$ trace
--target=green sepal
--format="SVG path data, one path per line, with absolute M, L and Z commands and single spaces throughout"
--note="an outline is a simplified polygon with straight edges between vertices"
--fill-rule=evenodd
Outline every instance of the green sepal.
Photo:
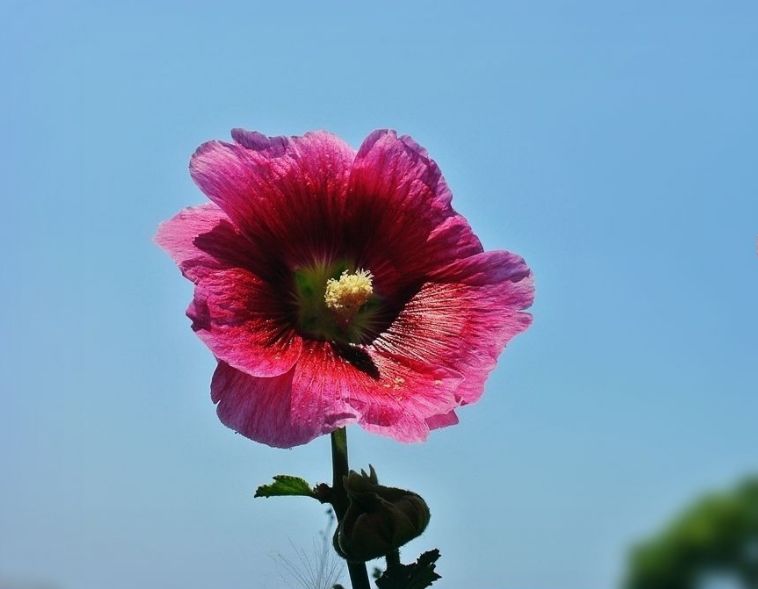
M 303 496 L 317 498 L 314 490 L 307 481 L 298 477 L 287 475 L 275 475 L 273 484 L 261 485 L 256 491 L 254 497 L 294 496 Z

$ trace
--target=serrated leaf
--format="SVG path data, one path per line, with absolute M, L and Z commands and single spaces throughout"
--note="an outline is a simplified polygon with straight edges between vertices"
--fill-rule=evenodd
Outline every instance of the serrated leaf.
M 424 589 L 431 586 L 434 582 L 442 577 L 435 572 L 436 562 L 440 557 L 440 553 L 438 549 L 425 552 L 421 555 L 415 563 L 408 565 L 399 564 L 389 567 L 379 579 L 377 579 L 376 584 L 379 589 Z
M 254 496 L 257 497 L 292 496 L 300 496 L 315 497 L 314 491 L 307 481 L 298 477 L 287 475 L 275 475 L 273 483 L 260 486 L 256 491 Z

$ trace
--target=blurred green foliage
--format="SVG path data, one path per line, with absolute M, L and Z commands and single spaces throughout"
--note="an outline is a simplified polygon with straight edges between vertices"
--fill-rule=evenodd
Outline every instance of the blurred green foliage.
M 746 480 L 732 491 L 710 494 L 700 499 L 665 528 L 661 534 L 636 546 L 630 556 L 627 574 L 623 584 L 624 589 L 697 589 L 705 576 L 713 573 L 730 575 L 739 579 L 746 589 L 758 589 L 758 476 Z

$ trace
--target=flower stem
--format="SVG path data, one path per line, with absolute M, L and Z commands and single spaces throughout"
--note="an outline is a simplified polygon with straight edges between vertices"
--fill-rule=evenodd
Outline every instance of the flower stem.
M 347 510 L 348 504 L 347 494 L 343 482 L 343 477 L 347 476 L 349 471 L 347 443 L 347 437 L 345 427 L 336 430 L 331 433 L 331 447 L 333 474 L 332 489 L 332 504 L 339 522 L 342 521 Z M 365 563 L 347 561 L 348 571 L 353 589 L 371 589 Z

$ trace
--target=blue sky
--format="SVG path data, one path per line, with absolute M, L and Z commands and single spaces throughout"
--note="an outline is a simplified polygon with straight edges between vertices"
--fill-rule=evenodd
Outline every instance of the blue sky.
M 322 507 L 306 500 L 252 500 L 253 489 L 280 471 L 302 475 L 315 482 L 329 478 L 328 438 L 286 452 L 253 444 L 217 422 L 207 389 L 215 361 L 193 334 L 183 313 L 192 289 L 151 241 L 156 225 L 182 207 L 204 201 L 186 171 L 194 147 L 239 125 L 271 134 L 294 134 L 325 127 L 357 146 L 373 128 L 390 127 L 413 136 L 437 159 L 455 194 L 454 204 L 470 221 L 488 249 L 510 249 L 526 257 L 538 283 L 533 327 L 507 348 L 481 402 L 461 411 L 461 425 L 434 433 L 426 444 L 409 446 L 349 429 L 353 465 L 374 464 L 385 483 L 413 488 L 425 496 L 434 515 L 427 533 L 407 548 L 407 557 L 436 546 L 442 551 L 440 588 L 605 589 L 615 587 L 629 543 L 656 530 L 666 517 L 704 489 L 729 485 L 743 474 L 758 471 L 758 259 L 755 252 L 758 233 L 758 5 L 754 2 L 431 2 L 339 3 L 4 1 L 0 7 L 2 225 L 3 287 L 0 293 L 0 393 L 0 577 L 52 583 L 58 589 L 286 588 L 276 554 L 292 555 L 290 541 L 307 548 L 325 521 Z

